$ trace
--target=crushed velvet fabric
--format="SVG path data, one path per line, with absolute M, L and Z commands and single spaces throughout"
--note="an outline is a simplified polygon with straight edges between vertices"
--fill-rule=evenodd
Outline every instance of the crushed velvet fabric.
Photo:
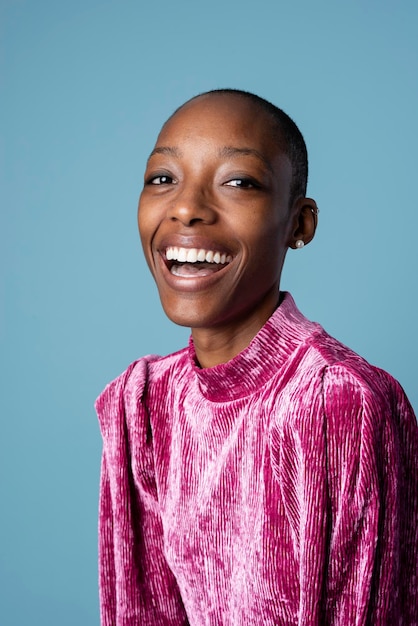
M 201 370 L 195 360 L 193 345 L 168 357 L 146 357 L 133 364 L 104 390 L 96 404 L 104 443 L 101 478 L 99 543 L 101 618 L 104 626 L 332 625 L 417 625 L 417 495 L 418 434 L 415 416 L 399 384 L 386 373 L 372 366 L 301 315 L 288 293 L 276 311 L 245 350 L 228 363 Z

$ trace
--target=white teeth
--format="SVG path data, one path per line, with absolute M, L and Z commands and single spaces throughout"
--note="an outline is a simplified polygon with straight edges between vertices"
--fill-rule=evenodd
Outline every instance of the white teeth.
M 177 259 L 180 262 L 186 262 L 187 258 L 187 253 L 188 253 L 187 249 L 183 248 L 179 248 L 178 250 Z
M 197 249 L 190 249 L 187 253 L 187 262 L 190 263 L 195 263 L 197 260 L 197 256 L 198 252 Z
M 193 248 L 191 249 L 173 246 L 171 246 L 166 249 L 165 254 L 167 261 L 174 260 L 182 263 L 186 262 L 188 263 L 203 262 L 221 264 L 230 263 L 232 260 L 232 256 L 225 253 L 221 253 L 217 251 Z

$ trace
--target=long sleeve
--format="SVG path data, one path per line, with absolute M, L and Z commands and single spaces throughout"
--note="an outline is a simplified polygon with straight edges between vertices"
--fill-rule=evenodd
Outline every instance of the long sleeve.
M 329 367 L 324 379 L 323 392 L 327 442 L 328 484 L 330 499 L 330 533 L 328 577 L 326 587 L 326 610 L 327 624 L 377 625 L 412 625 L 418 623 L 418 604 L 417 589 L 418 559 L 417 550 L 418 504 L 416 460 L 418 455 L 416 418 L 400 386 L 385 372 L 376 369 L 374 378 L 368 381 L 366 375 L 361 382 L 342 366 Z
M 411 626 L 418 623 L 417 610 L 417 488 L 416 459 L 418 455 L 415 416 L 401 389 L 390 376 L 376 369 L 371 381 L 363 380 L 344 366 L 327 367 L 324 372 L 306 379 L 306 387 L 295 386 L 290 392 L 289 401 L 292 411 L 272 433 L 272 454 L 273 468 L 280 484 L 286 513 L 293 539 L 295 557 L 299 563 L 299 626 L 368 626 Z
M 166 562 L 163 550 L 163 534 L 154 475 L 152 447 L 152 439 L 142 397 L 146 376 L 146 361 L 142 360 L 128 369 L 123 375 L 107 387 L 96 403 L 103 439 L 103 451 L 100 494 L 99 527 L 99 567 L 101 618 L 103 626 L 181 626 L 188 623 L 175 579 Z

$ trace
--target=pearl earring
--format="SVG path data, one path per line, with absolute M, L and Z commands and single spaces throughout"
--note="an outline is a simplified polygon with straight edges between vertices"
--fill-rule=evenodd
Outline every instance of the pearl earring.
M 295 245 L 296 249 L 300 249 L 304 247 L 304 241 L 300 239 L 298 239 L 297 241 L 296 239 Z

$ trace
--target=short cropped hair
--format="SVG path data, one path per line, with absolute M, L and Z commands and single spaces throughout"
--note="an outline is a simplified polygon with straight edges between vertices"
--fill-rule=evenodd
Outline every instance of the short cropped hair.
M 275 128 L 278 132 L 278 140 L 283 151 L 288 157 L 290 161 L 292 169 L 292 178 L 290 190 L 290 207 L 297 198 L 306 196 L 307 183 L 308 177 L 308 158 L 306 145 L 302 134 L 295 123 L 284 111 L 268 101 L 250 92 L 229 88 L 206 91 L 190 99 L 185 104 L 205 95 L 235 95 L 249 100 L 262 109 L 270 118 Z M 184 106 L 184 104 L 177 109 L 173 115 Z

